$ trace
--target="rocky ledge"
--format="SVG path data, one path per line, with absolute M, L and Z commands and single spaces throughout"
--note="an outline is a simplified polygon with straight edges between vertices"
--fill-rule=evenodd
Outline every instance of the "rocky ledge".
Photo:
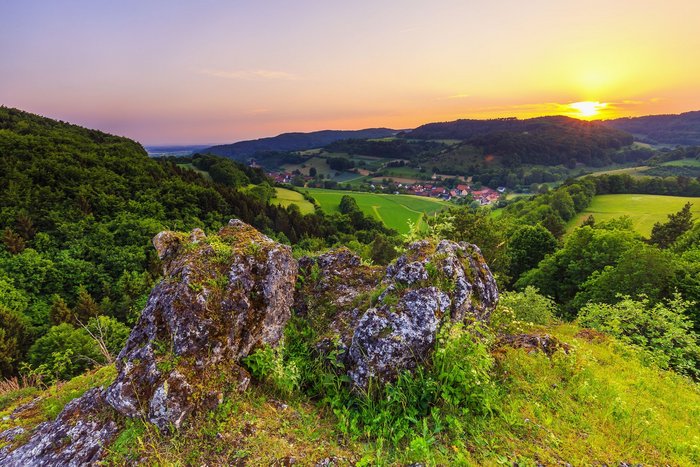
M 8 445 L 0 451 L 1 465 L 86 465 L 98 462 L 128 416 L 147 420 L 165 432 L 178 429 L 193 412 L 214 409 L 228 392 L 246 390 L 250 378 L 240 361 L 261 346 L 276 346 L 293 311 L 310 322 L 319 337 L 316 347 L 319 352 L 337 351 L 342 367 L 356 388 L 366 388 L 371 381 L 390 382 L 402 371 L 411 370 L 430 358 L 439 330 L 447 324 L 488 321 L 498 299 L 497 285 L 477 246 L 465 243 L 420 241 L 408 246 L 406 253 L 386 268 L 368 265 L 346 248 L 295 261 L 289 247 L 279 244 L 239 220 L 233 220 L 215 235 L 208 237 L 198 228 L 187 234 L 165 231 L 157 235 L 153 242 L 163 266 L 163 278 L 150 295 L 148 303 L 117 360 L 117 378 L 106 390 L 96 388 L 68 404 L 55 421 L 40 424 L 22 446 Z M 11 442 L 18 433 L 5 433 L 0 438 Z

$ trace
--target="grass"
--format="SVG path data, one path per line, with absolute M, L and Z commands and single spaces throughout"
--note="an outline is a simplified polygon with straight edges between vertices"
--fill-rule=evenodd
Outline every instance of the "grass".
M 607 336 L 583 337 L 575 324 L 559 324 L 535 329 L 539 333 L 547 333 L 570 345 L 569 354 L 559 351 L 549 358 L 541 353 L 506 347 L 492 350 L 496 363 L 491 374 L 499 389 L 499 395 L 493 399 L 488 413 L 481 415 L 465 412 L 449 423 L 451 427 L 423 424 L 423 434 L 392 448 L 389 441 L 357 439 L 341 434 L 336 416 L 321 403 L 297 393 L 284 398 L 263 384 L 255 383 L 243 394 L 228 394 L 218 408 L 191 418 L 180 431 L 170 435 L 160 433 L 152 426 L 138 419 L 122 419 L 120 433 L 108 450 L 107 465 L 127 465 L 137 461 L 147 465 L 237 465 L 242 462 L 258 465 L 313 465 L 325 458 L 333 465 L 404 465 L 412 462 L 424 462 L 428 465 L 614 465 L 626 464 L 691 466 L 700 464 L 700 388 L 688 379 L 647 365 L 639 353 Z M 114 375 L 113 367 L 106 367 L 42 391 L 35 388 L 30 395 L 17 390 L 6 393 L 0 415 L 7 416 L 18 406 L 40 396 L 40 402 L 32 412 L 16 419 L 2 420 L 2 430 L 19 425 L 29 428 L 54 417 L 67 402 L 92 387 L 107 385 Z
M 635 166 L 633 167 L 627 167 L 608 169 L 601 170 L 597 170 L 590 172 L 586 173 L 577 178 L 583 178 L 587 176 L 616 175 L 622 175 L 626 174 L 631 176 L 640 177 L 645 176 L 644 172 L 650 169 L 650 166 Z
M 208 180 L 212 180 L 210 175 L 208 171 L 204 171 L 196 167 L 191 163 L 183 163 L 181 164 L 176 164 L 181 168 L 191 170 L 198 173 Z
M 700 217 L 700 198 L 634 194 L 618 194 L 614 195 L 599 195 L 594 197 L 590 206 L 571 221 L 568 226 L 570 230 L 582 223 L 589 215 L 593 215 L 597 222 L 603 221 L 622 216 L 629 216 L 632 220 L 635 230 L 641 234 L 647 236 L 651 233 L 651 229 L 656 222 L 663 222 L 667 221 L 667 215 L 678 211 L 688 202 L 693 204 L 692 210 L 696 218 Z
M 666 162 L 660 165 L 666 166 L 687 167 L 700 167 L 700 159 L 680 159 L 677 160 Z
M 299 207 L 302 214 L 308 214 L 313 213 L 315 209 L 312 203 L 306 200 L 301 193 L 291 190 L 283 188 L 276 188 L 276 197 L 270 200 L 271 204 L 276 204 L 285 207 L 295 203 Z
M 572 355 L 555 354 L 551 360 L 541 354 L 530 355 L 518 350 L 508 350 L 500 360 L 500 367 L 509 382 L 507 394 L 497 416 L 489 422 L 482 439 L 475 440 L 478 456 L 487 463 L 508 461 L 529 465 L 535 461 L 545 465 L 568 463 L 574 465 L 618 464 L 624 462 L 652 465 L 698 465 L 700 459 L 700 392 L 696 383 L 672 373 L 645 366 L 637 353 L 609 338 L 602 342 L 592 342 L 576 337 L 579 329 L 574 325 L 569 324 L 550 327 L 549 332 L 573 347 Z
M 34 387 L 25 387 L 17 388 L 0 393 L 0 432 L 17 427 L 22 427 L 29 430 L 40 423 L 54 419 L 69 402 L 78 397 L 90 389 L 99 386 L 105 387 L 112 382 L 116 375 L 115 366 L 105 366 L 79 376 L 67 382 L 57 383 L 44 390 Z M 19 414 L 14 418 L 10 417 L 14 411 L 19 409 Z M 4 446 L 6 442 L 0 440 L 0 448 Z
M 381 221 L 388 227 L 396 230 L 401 233 L 407 233 L 409 229 L 408 222 L 419 223 L 423 213 L 432 214 L 451 205 L 447 202 L 431 198 L 406 195 L 400 195 L 365 193 L 352 192 L 337 190 L 313 189 L 305 189 L 318 203 L 325 212 L 339 212 L 339 206 L 342 196 L 347 195 L 354 197 L 362 212 Z

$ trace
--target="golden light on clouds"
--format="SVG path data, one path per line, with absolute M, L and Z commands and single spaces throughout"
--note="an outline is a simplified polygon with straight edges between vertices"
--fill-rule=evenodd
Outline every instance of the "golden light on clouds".
M 575 102 L 568 105 L 571 108 L 578 113 L 572 116 L 575 116 L 582 119 L 592 119 L 598 116 L 601 112 L 603 110 L 607 108 L 609 104 L 595 101 L 583 101 L 579 102 Z

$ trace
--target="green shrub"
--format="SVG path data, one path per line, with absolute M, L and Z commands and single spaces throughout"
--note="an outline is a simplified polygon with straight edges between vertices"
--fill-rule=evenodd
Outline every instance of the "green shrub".
M 285 395 L 289 395 L 299 388 L 300 375 L 297 367 L 294 361 L 284 361 L 281 347 L 265 347 L 255 351 L 254 353 L 243 359 L 243 361 L 246 367 L 256 379 L 269 382 L 276 389 Z
M 522 292 L 502 292 L 500 296 L 498 305 L 492 316 L 491 325 L 496 332 L 507 333 L 511 333 L 522 332 L 523 328 L 533 325 L 547 325 L 552 323 L 557 310 L 556 303 L 548 297 L 541 295 L 536 287 L 531 286 L 527 286 Z
M 626 343 L 631 344 L 645 350 L 653 363 L 664 369 L 670 368 L 682 374 L 690 376 L 696 379 L 700 378 L 700 352 L 699 337 L 692 329 L 692 323 L 684 313 L 693 303 L 683 300 L 678 294 L 672 299 L 662 303 L 652 304 L 647 297 L 641 295 L 637 301 L 625 295 L 620 302 L 614 305 L 604 304 L 588 304 L 579 313 L 579 322 L 582 326 L 594 328 L 611 334 Z
M 33 372 L 40 374 L 49 380 L 66 380 L 76 376 L 96 365 L 100 365 L 110 362 L 106 352 L 112 357 L 116 356 L 123 346 L 129 334 L 129 328 L 110 317 L 102 316 L 96 318 L 92 318 L 85 327 L 74 328 L 71 324 L 64 323 L 51 327 L 47 334 L 38 339 L 31 347 L 28 353 L 28 360 Z

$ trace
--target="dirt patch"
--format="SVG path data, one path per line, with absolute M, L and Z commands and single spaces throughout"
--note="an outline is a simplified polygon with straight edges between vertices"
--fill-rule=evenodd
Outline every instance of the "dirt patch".
M 582 329 L 573 337 L 580 338 L 586 340 L 590 342 L 603 342 L 607 339 L 607 335 L 601 332 L 594 329 Z

